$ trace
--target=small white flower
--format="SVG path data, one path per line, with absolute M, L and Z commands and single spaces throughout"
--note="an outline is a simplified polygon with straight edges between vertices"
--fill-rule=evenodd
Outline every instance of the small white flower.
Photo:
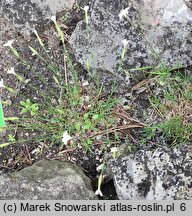
M 16 75 L 14 68 L 15 67 L 10 67 L 12 68 L 8 70 L 7 73 L 10 74 Z
M 10 67 L 12 68 L 8 70 L 7 73 L 10 74 L 16 75 L 14 67 Z
M 120 150 L 116 147 L 112 147 L 111 150 L 112 153 L 115 153 L 119 151 Z
M 68 144 L 68 143 L 72 138 L 68 133 L 66 130 L 63 134 L 62 142 L 66 145 Z
M 118 16 L 119 16 L 119 19 L 122 20 L 123 18 L 124 17 L 128 15 L 128 13 L 129 7 L 126 8 L 122 10 L 121 11 Z
M 82 9 L 87 13 L 89 9 L 89 6 L 86 6 Z
M 122 41 L 124 48 L 128 45 L 128 40 L 125 39 L 123 40 Z
M 104 170 L 104 164 L 100 164 L 96 169 L 99 173 L 101 171 Z
M 55 15 L 50 18 L 53 22 L 56 22 L 56 16 Z
M 103 195 L 100 189 L 97 189 L 95 193 L 95 195 L 103 196 Z
M 36 36 L 38 34 L 36 30 L 33 31 Z
M 3 46 L 12 48 L 12 43 L 13 45 L 14 40 L 9 40 L 8 42 L 3 45 Z
M 3 86 L 3 79 L 1 79 L 0 82 L 0 88 L 4 87 Z

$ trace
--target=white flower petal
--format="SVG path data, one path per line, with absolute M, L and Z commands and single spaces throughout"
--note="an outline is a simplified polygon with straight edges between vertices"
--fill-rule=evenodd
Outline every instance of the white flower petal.
M 98 172 L 102 171 L 104 168 L 104 164 L 100 164 L 96 169 Z
M 8 42 L 3 45 L 3 46 L 8 47 L 12 47 L 12 45 L 14 41 L 15 40 L 9 40 Z
M 0 82 L 0 88 L 4 87 L 3 86 L 3 79 L 1 79 Z
M 63 135 L 62 141 L 66 146 L 68 143 L 72 138 L 68 133 L 66 130 Z
M 126 8 L 122 10 L 121 11 L 118 16 L 119 16 L 119 19 L 122 20 L 124 16 L 127 16 L 128 14 L 129 7 Z
M 97 189 L 95 193 L 95 195 L 103 196 L 103 195 L 100 189 Z
M 10 74 L 16 75 L 14 68 L 15 67 L 10 67 L 12 68 L 8 70 L 7 73 Z
M 53 22 L 56 22 L 56 16 L 55 15 L 50 18 Z
M 128 40 L 124 39 L 125 40 L 122 40 L 123 45 L 125 48 L 128 44 Z
M 112 147 L 111 150 L 112 153 L 117 152 L 120 150 L 116 147 Z
M 86 6 L 82 9 L 86 12 L 89 10 L 89 6 Z

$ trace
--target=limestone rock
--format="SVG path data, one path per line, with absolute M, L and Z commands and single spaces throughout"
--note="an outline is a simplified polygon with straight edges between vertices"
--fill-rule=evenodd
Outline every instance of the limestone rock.
M 128 4 L 128 0 L 94 0 L 90 9 L 88 12 L 89 16 L 89 34 L 87 33 L 86 26 L 84 21 L 80 21 L 77 26 L 70 39 L 70 44 L 75 54 L 77 60 L 86 68 L 87 60 L 93 70 L 95 68 L 97 73 L 106 84 L 117 78 L 119 85 L 123 88 L 129 86 L 131 81 L 130 76 L 137 79 L 137 70 L 131 70 L 137 68 L 141 68 L 147 66 L 156 66 L 160 67 L 164 65 L 171 67 L 182 65 L 187 66 L 192 64 L 192 37 L 191 33 L 192 25 L 192 11 L 188 8 L 183 0 L 172 1 L 152 0 L 133 0 Z M 121 58 L 123 47 L 122 39 L 127 39 L 126 54 L 122 63 Z M 126 8 L 126 14 L 121 20 L 119 14 Z
M 192 0 L 184 0 L 184 1 L 188 7 L 192 10 Z
M 0 15 L 4 17 L 10 21 L 14 26 L 20 30 L 23 34 L 28 35 L 38 26 L 39 27 L 46 22 L 50 21 L 50 17 L 58 12 L 59 12 L 70 9 L 73 5 L 75 1 L 76 0 L 13 0 L 1 0 L 0 5 Z
M 192 199 L 192 147 L 190 144 L 189 146 L 183 147 L 179 149 L 167 150 L 160 148 L 155 149 L 157 150 L 140 150 L 134 154 L 117 159 L 110 162 L 110 166 L 115 184 L 117 194 L 119 199 L 128 200 L 139 200 L 143 199 L 150 200 L 157 200 L 180 199 Z
M 1 193 L 0 195 L 0 199 L 21 199 L 19 200 L 28 199 L 34 200 L 38 199 L 42 200 L 43 199 L 68 200 L 72 199 L 76 200 L 85 199 L 97 199 L 97 198 L 92 190 L 90 180 L 83 172 L 80 168 L 72 164 L 66 162 L 56 161 L 43 160 L 36 163 L 30 167 L 24 168 L 23 170 L 7 175 L 0 175 L 0 189 Z

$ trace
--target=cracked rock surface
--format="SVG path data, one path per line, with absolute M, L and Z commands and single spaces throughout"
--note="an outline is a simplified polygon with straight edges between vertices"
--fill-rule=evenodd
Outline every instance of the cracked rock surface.
M 139 71 L 135 70 L 132 72 L 132 68 L 139 68 L 147 66 L 158 66 L 167 65 L 169 68 L 180 65 L 188 66 L 192 64 L 192 37 L 191 33 L 192 23 L 192 11 L 183 0 L 171 1 L 132 0 L 130 4 L 125 0 L 111 1 L 113 0 L 94 0 L 88 12 L 89 16 L 88 32 L 84 20 L 80 21 L 77 26 L 70 39 L 70 44 L 78 61 L 86 68 L 87 60 L 91 67 L 99 74 L 101 81 L 110 84 L 115 78 L 122 89 L 131 84 L 130 73 L 132 77 L 139 79 L 140 75 L 138 75 Z M 126 52 L 125 59 L 121 63 L 121 56 L 123 47 L 122 40 L 127 39 Z M 127 15 L 119 20 L 119 13 L 127 7 Z M 92 69 L 91 73 L 95 73 Z
M 2 16 L 12 23 L 22 34 L 27 35 L 34 31 L 35 28 L 41 29 L 46 22 L 50 21 L 50 17 L 58 12 L 60 12 L 66 10 L 71 9 L 75 1 L 76 0 L 21 0 L 1 0 L 0 5 L 0 15 Z
M 110 166 L 115 184 L 117 194 L 119 199 L 126 200 L 139 200 L 143 199 L 148 200 L 187 199 L 192 199 L 192 145 L 190 144 L 181 148 L 175 148 L 171 150 L 161 148 L 144 150 L 140 150 L 134 154 L 117 159 L 110 162 Z

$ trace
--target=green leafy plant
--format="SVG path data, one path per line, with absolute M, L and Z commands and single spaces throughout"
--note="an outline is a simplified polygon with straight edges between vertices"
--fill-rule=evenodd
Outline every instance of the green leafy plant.
M 8 141 L 11 142 L 15 142 L 15 137 L 13 135 L 9 134 L 8 137 Z
M 181 118 L 178 116 L 179 117 L 174 117 L 161 123 L 151 126 L 144 128 L 144 132 L 145 142 L 147 138 L 148 139 L 151 139 L 155 137 L 157 134 L 158 136 L 162 135 L 166 141 L 170 143 L 170 147 L 173 146 L 180 145 L 185 143 L 191 139 L 192 129 L 192 125 L 188 124 L 189 125 L 184 125 Z
M 64 64 L 64 78 L 63 73 L 52 60 L 52 58 L 49 54 L 48 49 L 36 31 L 34 31 L 41 48 L 40 51 L 30 45 L 29 48 L 34 56 L 42 61 L 47 67 L 50 73 L 54 87 L 45 82 L 45 78 L 43 74 L 38 74 L 27 61 L 28 60 L 22 58 L 18 51 L 13 47 L 12 42 L 9 46 L 17 58 L 35 74 L 37 80 L 49 89 L 45 91 L 39 91 L 37 86 L 31 82 L 24 79 L 21 75 L 14 71 L 12 73 L 19 82 L 25 84 L 26 88 L 39 93 L 37 102 L 32 102 L 29 95 L 19 94 L 20 99 L 19 108 L 21 110 L 19 116 L 17 117 L 17 121 L 12 121 L 10 118 L 6 120 L 12 122 L 10 129 L 14 130 L 14 126 L 18 131 L 21 130 L 36 133 L 35 138 L 31 137 L 30 139 L 20 138 L 17 140 L 9 135 L 8 142 L 1 144 L 1 146 L 6 146 L 13 143 L 31 142 L 33 141 L 37 142 L 42 141 L 50 146 L 51 145 L 57 145 L 61 146 L 70 144 L 71 146 L 75 146 L 80 143 L 81 143 L 87 152 L 96 141 L 96 137 L 101 135 L 105 136 L 108 132 L 108 129 L 112 129 L 110 133 L 113 133 L 113 128 L 115 128 L 116 124 L 114 113 L 114 108 L 118 105 L 118 100 L 112 96 L 113 92 L 105 98 L 102 97 L 102 93 L 103 87 L 97 87 L 91 84 L 85 87 L 81 85 L 77 77 L 77 74 L 73 65 L 72 61 L 66 48 L 64 35 L 57 23 L 55 17 L 51 17 L 63 46 Z M 69 72 L 71 76 L 72 85 L 68 83 Z M 85 9 L 86 16 L 87 18 L 87 12 Z
M 70 15 L 69 11 L 68 13 L 66 13 L 62 16 L 62 20 L 65 22 L 69 20 Z
M 77 1 L 75 4 L 74 2 L 73 9 L 76 9 L 74 10 L 79 11 L 81 8 L 79 3 Z
M 27 99 L 26 102 L 22 101 L 20 101 L 20 104 L 22 108 L 21 113 L 22 114 L 27 113 L 29 111 L 31 116 L 32 116 L 36 115 L 38 110 L 39 110 L 39 107 L 37 103 L 33 103 L 33 105 L 30 100 L 31 99 Z
M 149 99 L 152 107 L 159 116 L 160 121 L 159 123 L 148 126 L 145 127 L 143 133 L 144 138 L 143 143 L 148 139 L 152 139 L 157 136 L 162 135 L 164 139 L 170 143 L 170 146 L 174 146 L 182 144 L 188 141 L 192 138 L 191 136 L 192 132 L 191 113 L 192 102 L 191 77 L 178 71 L 171 75 L 170 72 L 168 76 L 160 75 L 155 87 L 159 89 L 157 94 L 152 93 L 157 89 L 151 89 L 151 96 Z

